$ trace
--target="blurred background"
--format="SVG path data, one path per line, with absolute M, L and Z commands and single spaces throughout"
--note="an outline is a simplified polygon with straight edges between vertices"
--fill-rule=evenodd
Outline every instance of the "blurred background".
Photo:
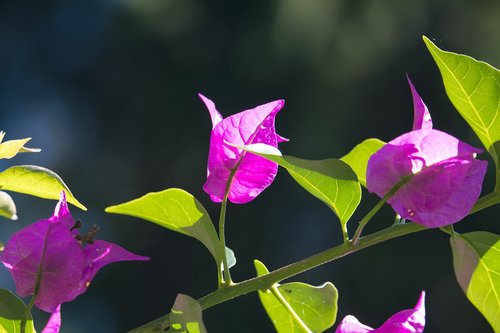
M 138 219 L 104 213 L 105 207 L 171 187 L 182 187 L 201 201 L 216 222 L 220 209 L 203 191 L 211 123 L 207 110 L 196 95 L 199 91 L 213 100 L 224 117 L 279 98 L 287 100 L 276 121 L 277 131 L 291 141 L 280 146 L 283 153 L 310 159 L 341 157 L 365 138 L 374 137 L 387 141 L 412 128 L 412 102 L 405 75 L 409 74 L 432 113 L 435 126 L 479 147 L 480 143 L 446 97 L 437 68 L 420 38 L 428 35 L 440 48 L 473 56 L 498 67 L 500 63 L 500 2 L 496 0 L 368 0 L 364 1 L 318 0 L 227 1 L 219 0 L 88 0 L 64 1 L 0 2 L 0 129 L 7 132 L 6 140 L 32 136 L 30 146 L 43 148 L 40 154 L 25 154 L 0 164 L 1 169 L 18 164 L 36 164 L 52 169 L 64 179 L 77 198 L 90 209 L 85 213 L 72 206 L 72 214 L 86 225 L 98 224 L 101 228 L 97 238 L 115 242 L 136 253 L 152 257 L 149 262 L 117 263 L 102 269 L 87 292 L 63 307 L 63 332 L 124 332 L 167 313 L 179 291 L 197 299 L 216 288 L 216 270 L 209 252 L 195 240 Z M 331 280 L 340 292 L 338 319 L 354 313 L 362 322 L 376 327 L 396 311 L 414 306 L 421 290 L 427 290 L 427 332 L 492 332 L 491 328 L 465 297 L 455 280 L 447 235 L 434 229 L 378 245 L 290 279 L 317 285 Z M 329 209 L 294 183 L 285 170 L 280 170 L 274 184 L 248 205 L 229 205 L 227 216 L 227 241 L 239 260 L 232 273 L 236 281 L 254 277 L 253 259 L 260 259 L 272 270 L 341 243 L 339 222 Z M 273 332 L 273 328 L 255 293 L 204 311 L 204 320 L 209 332 Z M 1 241 L 6 241 L 15 230 L 50 215 L 56 202 L 14 194 L 20 220 L 0 222 Z M 455 226 L 459 232 L 483 229 L 500 233 L 499 207 L 475 214 Z M 390 225 L 395 214 L 387 207 L 369 224 L 368 232 Z M 378 200 L 365 191 L 363 201 L 351 222 L 350 229 Z M 0 287 L 13 289 L 13 284 L 5 269 L 0 270 Z M 37 328 L 43 327 L 49 315 L 35 309 Z M 491 165 L 484 191 L 491 191 Z

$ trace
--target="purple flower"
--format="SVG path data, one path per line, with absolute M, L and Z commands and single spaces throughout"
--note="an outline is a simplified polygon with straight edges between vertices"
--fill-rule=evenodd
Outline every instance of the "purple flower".
M 359 322 L 354 316 L 350 315 L 346 316 L 339 325 L 334 333 L 420 333 L 424 331 L 425 323 L 425 293 L 423 290 L 415 307 L 412 309 L 403 310 L 390 317 L 381 327 L 374 329 Z
M 208 109 L 212 122 L 212 128 L 209 153 L 208 157 L 207 180 L 204 186 L 205 191 L 215 203 L 223 200 L 229 181 L 228 199 L 234 203 L 246 203 L 252 200 L 271 184 L 276 175 L 278 167 L 276 163 L 253 154 L 249 154 L 225 143 L 237 145 L 245 145 L 261 143 L 276 147 L 279 142 L 289 141 L 276 133 L 274 123 L 277 112 L 285 105 L 283 100 L 274 101 L 239 113 L 223 119 L 212 101 L 199 93 L 200 97 Z
M 42 332 L 43 333 L 58 333 L 60 329 L 61 325 L 61 321 L 60 304 L 56 309 L 56 311 L 52 313 L 47 323 Z
M 432 122 L 428 109 L 408 78 L 413 97 L 414 105 L 414 119 L 413 130 L 400 136 L 386 144 L 369 159 L 367 170 L 367 187 L 369 191 L 383 197 L 396 185 L 405 179 L 408 180 L 387 201 L 402 218 L 410 220 L 428 227 L 439 227 L 455 223 L 464 218 L 470 211 L 480 194 L 483 180 L 487 167 L 487 162 L 475 158 L 482 150 L 471 146 L 448 134 L 432 128 Z
M 70 301 L 85 292 L 99 269 L 112 262 L 138 260 L 146 260 L 150 258 L 136 255 L 112 243 L 98 240 L 94 241 L 92 231 L 83 236 L 78 234 L 79 223 L 74 221 L 68 209 L 64 192 L 61 192 L 61 198 L 55 209 L 54 215 L 48 219 L 38 221 L 15 233 L 7 243 L 3 251 L 0 255 L 0 259 L 13 276 L 17 293 L 23 297 L 35 294 L 35 304 L 38 308 L 54 314 L 62 303 Z

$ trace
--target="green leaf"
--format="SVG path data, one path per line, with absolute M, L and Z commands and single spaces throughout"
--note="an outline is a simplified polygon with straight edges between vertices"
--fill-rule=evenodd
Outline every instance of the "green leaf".
M 12 220 L 17 220 L 17 216 L 16 207 L 14 202 L 10 195 L 5 192 L 1 191 L 0 192 L 0 216 L 2 216 Z
M 152 222 L 169 229 L 195 238 L 202 242 L 212 254 L 219 268 L 221 261 L 220 244 L 213 224 L 207 212 L 200 202 L 193 196 L 189 193 L 181 189 L 171 188 L 160 192 L 149 193 L 139 198 L 117 205 L 108 207 L 104 210 L 109 213 L 113 213 L 137 217 Z
M 469 300 L 484 316 L 496 332 L 500 332 L 500 236 L 489 232 L 478 231 L 460 235 L 456 234 L 450 239 L 453 256 L 453 261 L 455 274 L 459 284 Z
M 83 210 L 87 210 L 85 206 L 80 203 L 73 195 L 65 183 L 57 174 L 50 170 L 39 166 L 29 165 L 24 165 L 20 166 L 14 166 L 7 169 L 0 173 L 0 189 L 7 190 L 31 195 L 47 199 L 59 200 L 59 195 L 63 189 L 66 193 L 66 197 L 68 202 Z
M 298 282 L 294 282 L 281 285 L 277 284 L 277 289 L 305 325 L 313 332 L 323 332 L 333 326 L 335 322 L 337 314 L 337 308 L 338 294 L 337 290 L 333 284 L 329 282 L 317 287 Z M 264 291 L 259 291 L 259 295 L 261 302 L 273 323 L 278 333 L 292 333 L 303 332 L 299 325 L 294 321 L 293 317 L 269 290 Z M 254 262 L 258 277 L 269 272 L 262 262 L 255 260 Z
M 32 139 L 30 138 L 20 139 L 16 140 L 12 140 L 1 143 L 4 137 L 5 133 L 6 132 L 0 131 L 0 159 L 9 159 L 15 156 L 19 153 L 26 152 L 39 152 L 41 149 L 32 148 L 28 148 L 24 147 L 24 143 L 25 144 Z
M 500 85 L 500 71 L 487 63 L 480 61 L 468 56 L 441 50 L 424 35 L 423 40 L 435 61 L 441 73 L 447 94 L 454 106 L 471 127 L 494 159 L 498 170 L 500 166 Z M 500 177 L 497 177 L 497 189 L 499 185 Z
M 273 161 L 286 169 L 289 173 L 303 188 L 326 204 L 337 215 L 341 222 L 344 233 L 346 235 L 346 226 L 347 222 L 354 212 L 359 204 L 361 199 L 361 189 L 356 175 L 349 165 L 339 159 L 311 160 L 302 159 L 291 156 L 281 156 L 281 153 L 274 147 L 262 144 L 255 144 L 246 146 L 238 147 Z
M 356 146 L 346 155 L 340 158 L 343 161 L 349 165 L 353 170 L 356 174 L 359 181 L 366 188 L 366 176 L 367 166 L 369 158 L 386 143 L 376 138 L 371 138 L 365 140 Z
M 200 306 L 196 300 L 187 295 L 182 294 L 178 294 L 172 308 L 170 317 L 171 323 L 170 329 L 167 331 L 173 333 L 207 333 L 202 317 L 202 311 Z
M 26 306 L 22 300 L 9 291 L 4 289 L 0 289 L 0 333 L 20 333 L 20 328 L 21 318 L 26 310 Z M 33 323 L 31 315 L 30 315 L 26 324 L 26 333 L 36 333 Z

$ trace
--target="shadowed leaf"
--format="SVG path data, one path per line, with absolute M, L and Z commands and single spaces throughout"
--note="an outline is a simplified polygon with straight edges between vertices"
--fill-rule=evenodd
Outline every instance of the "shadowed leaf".
M 187 295 L 182 294 L 178 294 L 172 308 L 170 317 L 171 323 L 170 329 L 166 332 L 173 333 L 208 333 L 204 325 L 202 317 L 202 311 L 200 306 L 196 300 Z
M 22 300 L 9 291 L 4 289 L 0 289 L 0 333 L 17 333 L 21 332 L 20 327 L 21 319 L 23 315 L 26 310 L 26 306 Z M 36 333 L 33 323 L 31 315 L 30 315 L 25 328 L 25 333 Z

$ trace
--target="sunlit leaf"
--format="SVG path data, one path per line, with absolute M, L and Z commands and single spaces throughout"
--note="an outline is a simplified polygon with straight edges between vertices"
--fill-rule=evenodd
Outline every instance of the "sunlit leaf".
M 0 192 L 0 216 L 2 216 L 12 220 L 17 220 L 17 216 L 16 207 L 14 202 L 10 195 L 5 192 L 1 191 Z
M 459 284 L 469 300 L 485 317 L 496 332 L 500 332 L 500 236 L 489 232 L 478 231 L 455 236 L 450 239 L 453 255 L 453 259 L 455 274 Z
M 20 166 L 14 166 L 5 170 L 0 173 L 0 189 L 7 190 L 27 194 L 47 199 L 59 200 L 60 193 L 63 189 L 66 193 L 67 201 L 70 203 L 83 210 L 87 210 L 85 206 L 80 203 L 73 195 L 65 183 L 57 174 L 50 170 L 39 166 L 27 165 Z
M 139 198 L 117 205 L 108 207 L 104 210 L 109 213 L 113 213 L 137 217 L 152 222 L 169 229 L 195 238 L 202 242 L 212 254 L 220 268 L 221 258 L 218 237 L 213 224 L 207 212 L 200 202 L 193 196 L 189 193 L 181 189 L 171 188 L 164 191 L 149 193 Z
M 441 73 L 447 94 L 454 106 L 471 127 L 494 159 L 498 171 L 500 164 L 500 71 L 487 63 L 480 61 L 468 56 L 441 50 L 431 41 L 423 36 L 425 42 Z M 497 177 L 497 188 L 499 185 L 500 177 Z
M 386 143 L 376 138 L 371 138 L 365 140 L 359 144 L 354 147 L 349 153 L 342 157 L 340 159 L 349 165 L 353 170 L 356 174 L 361 185 L 366 186 L 366 176 L 367 166 L 369 158 Z
M 338 294 L 337 290 L 333 284 L 329 282 L 317 287 L 298 282 L 294 282 L 278 285 L 278 290 L 295 312 L 309 329 L 313 332 L 322 332 L 330 328 L 335 322 L 337 314 L 337 308 Z M 259 291 L 259 297 L 274 326 L 278 333 L 298 333 L 303 331 L 290 314 L 269 290 L 264 291 Z M 258 276 L 265 275 L 268 271 L 264 264 L 255 259 L 254 263 Z
M 23 315 L 26 310 L 26 306 L 22 300 L 9 291 L 4 289 L 0 289 L 0 333 L 17 333 L 21 332 L 20 327 L 21 320 Z M 25 333 L 36 333 L 33 322 L 31 314 L 27 320 Z
M 255 144 L 242 147 L 239 147 L 273 161 L 284 167 L 295 180 L 305 189 L 310 193 L 328 205 L 339 218 L 341 222 L 344 232 L 346 232 L 346 226 L 347 222 L 358 206 L 361 199 L 361 189 L 356 175 L 349 165 L 339 159 L 311 160 L 302 159 L 291 156 L 282 156 L 277 149 L 261 144 Z
M 237 260 L 233 250 L 227 247 L 225 248 L 226 254 L 226 255 L 228 263 L 228 268 L 231 268 L 235 266 L 237 262 Z
M 16 140 L 12 140 L 6 141 L 2 143 L 5 133 L 6 132 L 0 131 L 0 159 L 9 159 L 15 156 L 19 153 L 28 152 L 39 152 L 41 149 L 33 148 L 28 148 L 24 147 L 24 143 L 25 144 L 32 139 L 30 138 L 20 139 Z
M 170 328 L 167 332 L 176 333 L 207 333 L 202 317 L 202 311 L 200 306 L 196 300 L 187 295 L 182 294 L 178 294 L 171 310 L 170 320 L 171 324 Z

